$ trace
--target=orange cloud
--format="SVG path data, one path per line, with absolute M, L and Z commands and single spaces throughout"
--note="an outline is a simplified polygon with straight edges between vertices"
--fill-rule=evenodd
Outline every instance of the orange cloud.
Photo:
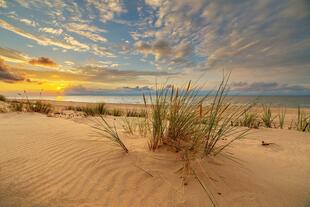
M 25 78 L 21 76 L 13 73 L 12 74 L 11 69 L 8 65 L 7 66 L 4 62 L 0 57 L 0 81 L 3 81 L 8 83 L 12 83 L 20 81 L 23 81 L 24 79 Z
M 52 60 L 46 57 L 40 57 L 36 59 L 31 59 L 29 62 L 30 64 L 35 65 L 44 66 L 53 67 L 57 67 L 58 65 Z

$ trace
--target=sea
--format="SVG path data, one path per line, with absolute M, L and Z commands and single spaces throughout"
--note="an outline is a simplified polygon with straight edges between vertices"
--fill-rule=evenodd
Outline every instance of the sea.
M 299 106 L 303 108 L 310 108 L 310 96 L 228 96 L 225 98 L 234 104 L 241 105 L 250 103 L 254 102 L 258 104 L 265 104 L 270 105 L 276 107 L 281 107 L 296 108 Z M 77 102 L 100 103 L 109 103 L 132 104 L 144 104 L 143 97 L 139 95 L 124 96 L 120 95 L 115 96 L 111 95 L 105 96 L 88 96 L 84 95 L 80 96 L 71 96 L 65 95 L 67 96 L 31 96 L 27 98 L 32 99 L 48 100 L 59 101 L 68 101 Z M 21 97 L 15 97 L 11 96 L 6 98 L 13 99 L 21 99 Z M 206 100 L 206 104 L 212 100 L 212 96 Z

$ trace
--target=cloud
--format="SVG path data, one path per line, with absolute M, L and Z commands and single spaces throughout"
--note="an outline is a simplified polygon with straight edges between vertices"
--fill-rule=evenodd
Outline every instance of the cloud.
M 80 23 L 68 23 L 70 24 L 66 24 L 66 30 L 73 32 L 79 35 L 91 40 L 95 42 L 107 42 L 107 39 L 101 35 L 97 34 L 97 33 L 101 32 L 105 32 L 105 30 L 91 25 Z
M 74 62 L 70 61 L 65 61 L 64 63 L 67 65 L 71 66 L 74 65 Z
M 99 13 L 100 19 L 104 23 L 108 21 L 113 20 L 115 14 L 119 14 L 125 12 L 127 12 L 126 11 L 120 0 L 99 0 L 101 1 L 95 0 L 87 0 L 87 3 L 91 10 L 91 8 L 93 8 Z
M 7 6 L 6 1 L 4 0 L 0 0 L 0 8 L 6 8 Z
M 46 57 L 40 57 L 36 59 L 33 59 L 29 60 L 29 64 L 41 66 L 48 67 L 57 67 L 58 65 L 52 60 Z
M 77 40 L 73 37 L 67 34 L 63 37 L 64 41 L 60 41 L 55 39 L 51 39 L 46 37 L 34 35 L 12 25 L 3 20 L 0 19 L 0 27 L 1 27 L 15 33 L 19 35 L 37 42 L 38 44 L 48 46 L 56 46 L 62 48 L 66 50 L 83 51 L 89 51 L 99 56 L 104 56 L 108 55 L 110 56 L 114 55 L 107 49 L 103 49 L 105 48 L 95 45 L 91 46 L 91 47 L 86 44 L 81 42 Z
M 255 82 L 251 83 L 245 82 L 235 82 L 231 84 L 230 85 L 231 91 L 235 92 L 239 92 L 249 94 L 253 94 L 251 93 L 258 94 L 271 94 L 288 93 L 292 95 L 297 95 L 301 93 L 305 92 L 309 94 L 310 88 L 309 86 L 298 84 L 300 85 L 279 84 L 281 83 L 273 82 Z
M 19 21 L 28 25 L 34 27 L 36 26 L 36 22 L 35 21 L 23 18 L 24 19 L 19 19 Z
M 96 96 L 97 95 L 116 95 L 120 96 L 129 95 L 141 95 L 141 97 L 143 93 L 147 93 L 147 94 L 154 91 L 153 89 L 148 86 L 144 86 L 128 87 L 129 86 L 114 89 L 110 89 L 94 88 L 86 87 L 82 85 L 78 85 L 80 86 L 76 86 L 69 88 L 66 89 L 65 92 L 66 95 L 92 95 Z
M 12 83 L 20 81 L 22 81 L 25 79 L 22 76 L 15 74 L 10 70 L 12 70 L 8 65 L 7 66 L 1 58 L 0 61 L 0 81 L 6 82 L 8 83 Z
M 46 27 L 42 28 L 40 28 L 40 32 L 41 31 L 52 34 L 57 35 L 58 35 L 62 34 L 63 30 L 62 29 L 58 29 Z
M 43 45 L 52 45 L 66 49 L 80 49 L 73 46 L 74 45 L 67 44 L 63 42 L 40 36 L 37 36 L 30 33 L 24 31 L 10 24 L 5 21 L 0 19 L 0 26 L 3 28 L 15 33 L 19 35 L 37 42 L 38 44 Z
M 280 67 L 284 70 L 291 67 L 291 70 L 305 71 L 309 71 L 310 49 L 310 43 L 309 39 L 310 27 L 308 23 L 310 19 L 310 4 L 305 0 L 274 0 L 238 2 L 232 2 L 228 0 L 211 1 L 207 0 L 199 0 L 195 1 L 187 0 L 146 0 L 145 4 L 151 8 L 150 17 L 152 17 L 151 23 L 141 29 L 138 29 L 131 33 L 132 38 L 136 41 L 137 49 L 144 54 L 150 54 L 155 56 L 155 65 L 162 65 L 162 58 L 168 54 L 176 55 L 172 48 L 181 48 L 181 44 L 188 43 L 188 59 L 194 64 L 190 65 L 186 64 L 180 65 L 172 58 L 165 62 L 164 66 L 175 68 L 179 66 L 186 69 L 189 65 L 193 72 L 212 69 L 219 70 L 226 68 L 245 68 L 249 71 L 258 71 L 263 68 L 273 70 Z M 167 43 L 162 50 L 157 50 L 153 47 L 154 43 L 159 40 L 163 40 Z M 180 56 L 186 56 L 181 51 Z
M 171 76 L 176 74 L 174 73 L 170 73 L 162 71 L 152 71 L 124 70 L 120 70 L 99 66 L 86 65 L 84 66 L 77 67 L 81 74 L 88 77 L 90 81 L 104 81 L 108 82 L 123 81 L 133 81 L 146 76 L 150 77 L 163 76 Z
M 172 59 L 184 58 L 190 54 L 192 50 L 189 44 L 184 44 L 186 43 L 181 44 L 177 47 L 176 48 L 172 48 L 168 42 L 164 40 L 158 40 L 151 44 L 148 44 L 141 41 L 137 42 L 136 42 L 135 46 L 137 50 L 146 55 L 150 55 L 148 54 L 154 55 L 156 60 L 158 60 L 166 58 L 174 58 Z
M 3 60 L 13 62 L 20 63 L 24 62 L 28 59 L 30 58 L 26 55 L 18 51 L 8 48 L 4 48 L 0 47 L 0 56 Z

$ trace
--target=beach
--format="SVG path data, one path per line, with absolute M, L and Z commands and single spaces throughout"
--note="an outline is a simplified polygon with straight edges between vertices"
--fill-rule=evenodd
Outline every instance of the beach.
M 91 126 L 98 117 L 65 116 L 69 113 L 65 110 L 62 115 L 54 116 L 30 112 L 12 112 L 0 114 L 0 206 L 136 206 L 310 206 L 310 134 L 294 130 L 270 128 L 253 129 L 245 138 L 234 141 L 224 152 L 214 157 L 207 157 L 192 163 L 196 174 L 189 177 L 188 183 L 183 186 L 178 170 L 183 166 L 179 154 L 164 147 L 155 152 L 149 151 L 147 144 L 148 139 L 138 134 L 127 134 L 122 127 L 123 117 L 104 116 L 108 122 L 115 125 L 123 141 L 129 150 L 127 154 L 109 140 L 97 134 Z M 142 105 L 107 104 L 107 108 L 114 108 L 131 109 Z M 80 103 L 49 102 L 59 111 L 71 104 L 80 105 Z M 296 117 L 296 109 L 287 109 L 287 117 Z M 262 141 L 270 144 L 266 146 L 262 145 Z

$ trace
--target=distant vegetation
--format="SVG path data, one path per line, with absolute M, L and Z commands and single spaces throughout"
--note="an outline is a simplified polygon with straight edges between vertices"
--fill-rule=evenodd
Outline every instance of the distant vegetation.
M 295 124 L 297 130 L 299 131 L 306 132 L 310 132 L 310 116 L 305 114 L 301 109 L 299 105 L 298 107 L 298 111 L 297 122 Z
M 6 102 L 4 101 L 6 101 L 6 97 L 5 96 L 0 94 L 0 101 Z

